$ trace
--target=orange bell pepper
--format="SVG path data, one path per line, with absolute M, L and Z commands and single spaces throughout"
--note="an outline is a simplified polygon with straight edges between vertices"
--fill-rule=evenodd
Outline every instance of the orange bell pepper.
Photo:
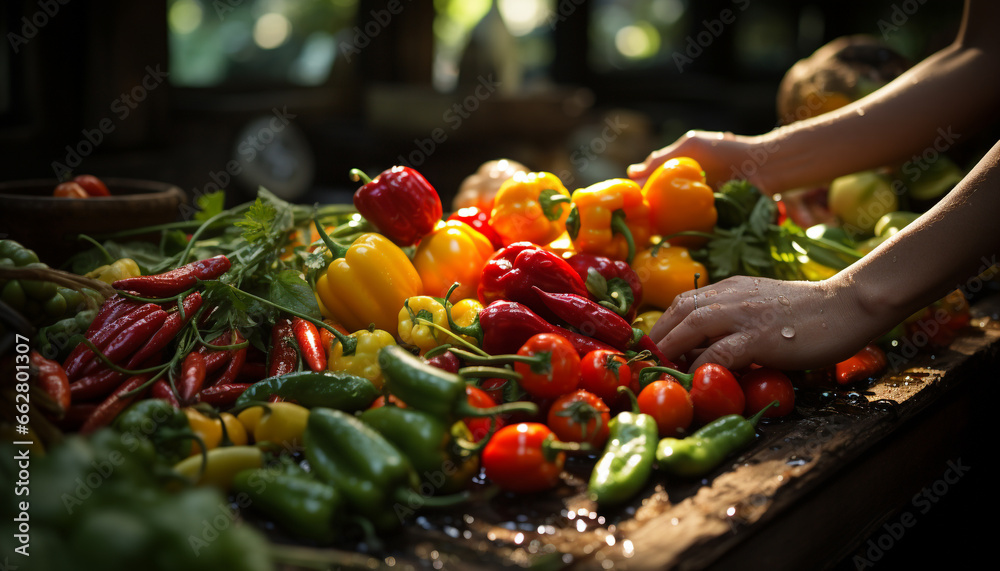
M 573 192 L 572 197 L 573 207 L 566 224 L 567 230 L 576 251 L 631 262 L 637 250 L 646 247 L 652 234 L 652 225 L 649 205 L 644 198 L 641 187 L 631 179 L 618 178 L 601 182 Z
M 565 223 L 570 211 L 571 195 L 557 176 L 546 172 L 519 172 L 502 184 L 495 197 L 491 218 L 491 223 L 505 246 L 515 242 L 528 241 L 540 246 L 547 244 L 560 236 L 565 230 Z
M 655 232 L 661 236 L 668 237 L 670 244 L 689 247 L 698 247 L 706 243 L 706 238 L 697 236 L 673 236 L 678 233 L 688 231 L 712 233 L 718 219 L 713 188 L 707 185 L 703 169 L 695 160 L 685 157 L 681 157 L 669 160 L 656 169 L 643 186 L 643 193 L 652 211 L 652 218 Z
M 443 298 L 454 283 L 460 284 L 453 294 L 458 298 L 475 297 L 484 265 L 495 250 L 489 239 L 466 223 L 455 220 L 439 223 L 436 229 L 422 239 L 412 259 L 413 264 L 422 280 L 425 295 Z
M 688 248 L 661 243 L 637 253 L 632 265 L 641 282 L 643 290 L 643 308 L 663 310 L 669 307 L 677 295 L 695 288 L 696 274 L 700 274 L 698 286 L 708 285 L 708 273 L 704 265 L 691 258 Z

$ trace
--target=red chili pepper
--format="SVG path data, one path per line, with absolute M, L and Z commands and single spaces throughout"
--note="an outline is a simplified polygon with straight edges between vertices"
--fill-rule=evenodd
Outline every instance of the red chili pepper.
M 239 382 L 256 382 L 263 379 L 268 376 L 266 364 L 258 361 L 252 361 L 247 360 L 244 363 L 236 380 Z
M 150 374 L 139 374 L 131 377 L 95 408 L 80 429 L 80 434 L 88 434 L 111 423 L 117 415 L 143 394 L 145 390 L 132 393 L 148 382 Z
M 212 385 L 226 385 L 234 383 L 241 370 L 246 358 L 248 348 L 244 347 L 243 348 L 231 350 L 229 360 L 222 372 Z M 246 341 L 239 331 L 234 329 L 232 333 L 232 345 L 240 344 Z
M 293 330 L 295 339 L 302 354 L 304 360 L 311 370 L 316 372 L 326 370 L 327 366 L 327 357 L 323 346 L 321 340 L 318 328 L 312 323 L 304 319 L 297 317 L 293 317 Z
M 485 264 L 477 292 L 480 302 L 485 306 L 497 300 L 513 301 L 524 305 L 546 320 L 553 320 L 557 318 L 540 299 L 532 287 L 536 286 L 543 291 L 553 293 L 572 293 L 586 297 L 588 293 L 582 279 L 566 261 L 556 254 L 529 242 L 517 242 L 497 251 Z
M 176 408 L 180 408 L 180 403 L 176 394 L 168 382 L 164 379 L 159 379 L 151 386 L 151 397 L 165 400 L 171 404 Z
M 584 282 L 590 298 L 612 309 L 631 323 L 634 319 L 642 302 L 643 292 L 642 284 L 633 268 L 626 262 L 592 254 L 578 253 L 566 259 L 567 263 L 575 270 Z M 632 303 L 625 303 L 626 296 L 622 295 L 626 286 L 632 297 Z
M 604 307 L 584 296 L 573 294 L 545 292 L 537 287 L 532 287 L 539 298 L 555 315 L 579 332 L 604 342 L 621 351 L 629 349 L 636 335 L 630 323 L 613 311 Z
M 229 345 L 232 337 L 230 330 L 221 334 L 214 339 L 208 342 L 207 346 L 203 345 L 196 351 L 204 356 L 206 364 L 206 373 L 210 374 L 217 370 L 228 362 L 231 356 L 231 351 L 210 349 L 209 346 L 222 346 Z
M 167 313 L 158 307 L 119 332 L 114 339 L 110 340 L 102 351 L 103 355 L 108 361 L 117 365 L 130 356 L 154 335 L 167 318 Z M 106 367 L 104 360 L 95 358 L 84 369 L 83 374 L 88 374 Z
M 199 280 L 215 279 L 225 273 L 232 266 L 230 261 L 225 255 L 219 255 L 214 257 L 193 262 L 169 271 L 160 274 L 127 278 L 115 281 L 112 285 L 116 289 L 136 292 L 141 297 L 166 298 L 175 296 L 195 286 Z
M 482 349 L 491 355 L 516 353 L 527 340 L 538 333 L 554 333 L 564 337 L 574 346 L 581 357 L 594 350 L 601 349 L 615 351 L 613 347 L 598 340 L 550 323 L 524 305 L 516 302 L 499 300 L 489 304 L 480 313 L 479 322 L 483 335 Z
M 180 311 L 171 312 L 161 326 L 131 358 L 125 368 L 132 369 L 142 363 L 150 356 L 164 348 L 169 342 L 173 340 L 182 327 L 189 321 L 202 305 L 202 295 L 198 292 L 193 292 L 185 298 L 181 306 L 183 310 L 183 318 Z
M 490 240 L 494 250 L 502 248 L 503 244 L 502 238 L 490 224 L 491 212 L 472 206 L 458 209 L 447 218 L 448 221 L 457 220 L 467 224 Z
M 293 318 L 288 317 L 279 317 L 271 330 L 271 345 L 268 358 L 268 377 L 283 375 L 294 371 L 297 365 L 298 355 L 295 347 L 291 340 L 295 338 Z
M 351 171 L 356 180 L 366 180 L 365 184 L 356 191 L 353 197 L 353 203 L 358 212 L 381 233 L 400 246 L 410 246 L 429 233 L 441 219 L 443 212 L 443 205 L 435 188 L 417 170 L 404 166 L 393 166 L 372 180 L 356 169 Z
M 251 383 L 227 383 L 225 384 L 218 384 L 202 389 L 199 394 L 199 400 L 217 407 L 225 407 L 234 403 L 244 391 L 252 385 Z
M 855 355 L 839 363 L 835 367 L 836 380 L 840 384 L 847 384 L 867 380 L 882 372 L 887 365 L 887 359 L 883 350 L 875 344 L 870 344 L 862 349 Z
M 105 326 L 98 330 L 88 339 L 96 347 L 103 352 L 108 344 L 125 330 L 139 320 L 156 311 L 162 311 L 155 303 L 147 303 L 130 308 L 113 321 L 109 321 Z M 94 360 L 98 360 L 95 353 L 89 347 L 81 344 L 82 349 L 79 353 L 75 352 L 68 357 L 63 364 L 68 376 L 72 380 L 85 374 L 85 370 Z
M 89 338 L 98 331 L 118 317 L 125 311 L 130 308 L 137 308 L 139 304 L 117 293 L 115 293 L 104 301 L 97 314 L 85 333 L 85 337 Z
M 71 405 L 71 396 L 68 377 L 61 365 L 57 362 L 46 358 L 36 351 L 30 351 L 30 361 L 37 371 L 37 383 L 42 389 L 58 406 L 62 414 Z
M 126 374 L 110 369 L 104 369 L 90 375 L 84 376 L 70 383 L 70 391 L 71 395 L 74 400 L 85 400 L 95 398 L 104 397 L 121 384 L 122 380 L 126 379 Z
M 177 387 L 181 402 L 187 404 L 192 403 L 204 384 L 206 376 L 206 360 L 203 354 L 193 351 L 187 354 L 182 362 L 180 379 L 177 383 Z

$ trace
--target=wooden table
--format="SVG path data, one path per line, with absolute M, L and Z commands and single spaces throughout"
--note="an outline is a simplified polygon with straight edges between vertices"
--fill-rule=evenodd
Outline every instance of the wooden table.
M 760 425 L 758 442 L 701 481 L 671 481 L 656 472 L 647 487 L 629 506 L 599 514 L 584 492 L 594 458 L 577 459 L 568 463 L 564 485 L 551 493 L 528 496 L 503 495 L 474 503 L 460 512 L 423 512 L 398 535 L 386 539 L 385 551 L 370 555 L 345 549 L 317 549 L 277 543 L 282 558 L 319 558 L 340 569 L 490 569 L 511 568 L 600 570 L 694 569 L 750 569 L 893 568 L 885 562 L 903 560 L 910 552 L 926 563 L 927 554 L 943 554 L 954 564 L 973 557 L 970 546 L 989 545 L 967 535 L 973 527 L 968 518 L 939 519 L 958 488 L 986 472 L 987 431 L 992 428 L 990 405 L 1000 340 L 1000 296 L 994 296 L 974 306 L 972 324 L 946 349 L 922 352 L 901 362 L 872 385 L 851 391 L 800 388 L 795 417 Z M 926 546 L 927 530 L 938 530 L 930 540 L 941 542 L 941 551 Z M 968 540 L 964 549 L 956 549 L 956 538 Z M 940 536 L 941 528 L 956 533 Z

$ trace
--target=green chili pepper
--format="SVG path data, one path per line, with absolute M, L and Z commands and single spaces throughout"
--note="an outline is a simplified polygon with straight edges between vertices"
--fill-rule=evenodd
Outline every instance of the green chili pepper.
M 308 408 L 321 407 L 353 412 L 367 408 L 379 395 L 379 391 L 369 379 L 343 372 L 325 371 L 300 371 L 263 379 L 247 388 L 235 402 L 234 408 L 238 410 L 262 401 L 267 401 L 270 396 L 279 396 Z
M 393 508 L 398 496 L 419 486 L 419 479 L 408 459 L 385 437 L 353 415 L 334 409 L 319 407 L 311 410 L 304 435 L 305 455 L 313 472 L 323 481 L 333 486 L 342 493 L 352 510 L 368 519 L 379 529 L 392 529 L 402 522 L 395 514 Z
M 663 438 L 656 447 L 656 458 L 659 468 L 670 474 L 686 477 L 694 477 L 703 475 L 715 468 L 729 455 L 749 445 L 754 439 L 756 434 L 755 427 L 765 411 L 779 403 L 775 401 L 748 419 L 736 414 L 723 416 L 707 424 L 683 439 Z
M 537 405 L 529 402 L 511 402 L 488 408 L 476 408 L 469 403 L 466 391 L 466 380 L 463 376 L 443 370 L 430 364 L 397 345 L 391 345 L 381 349 L 379 353 L 379 363 L 387 389 L 410 407 L 416 408 L 447 419 L 457 420 L 461 418 L 491 416 L 503 413 L 514 412 L 537 413 Z
M 639 412 L 635 395 L 625 387 L 621 387 L 618 392 L 627 392 L 632 402 L 632 410 L 619 412 L 609 423 L 609 438 L 603 454 L 594 467 L 588 487 L 589 494 L 599 505 L 610 505 L 622 503 L 635 495 L 646 483 L 652 471 L 655 457 L 658 429 L 655 419 L 650 415 Z
M 305 471 L 276 468 L 261 468 L 241 471 L 234 478 L 233 487 L 238 499 L 242 499 L 239 494 L 243 494 L 253 508 L 269 518 L 295 536 L 326 543 L 333 540 L 343 511 L 343 498 L 336 488 L 315 478 Z
M 437 416 L 417 409 L 389 405 L 366 410 L 360 415 L 360 419 L 383 435 L 407 456 L 420 478 L 425 489 L 429 486 L 434 494 L 451 493 L 462 489 L 478 471 L 478 456 L 475 452 L 485 443 L 472 444 L 472 434 L 463 422 L 455 422 L 451 427 Z

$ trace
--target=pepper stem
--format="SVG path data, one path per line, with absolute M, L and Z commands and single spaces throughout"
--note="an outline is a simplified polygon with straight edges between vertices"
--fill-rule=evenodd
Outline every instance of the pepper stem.
M 765 412 L 769 409 L 780 405 L 780 401 L 776 399 L 764 407 L 759 411 L 752 416 L 746 419 L 750 424 L 755 426 L 760 420 L 763 416 Z
M 542 442 L 541 447 L 543 455 L 547 461 L 552 462 L 556 459 L 557 455 L 562 452 L 573 452 L 588 451 L 593 448 L 587 443 L 573 442 L 565 442 L 560 440 L 553 434 L 549 434 Z
M 456 288 L 460 286 L 460 282 L 455 282 L 450 287 L 444 299 L 444 305 L 449 326 L 451 331 L 460 335 L 465 335 L 475 339 L 480 347 L 483 341 L 484 332 L 479 322 L 478 314 L 471 325 L 465 326 L 458 325 L 453 319 L 451 313 L 451 308 L 450 297 Z
M 629 387 L 625 386 L 619 386 L 616 391 L 621 394 L 626 394 L 630 400 L 632 412 L 638 415 L 640 412 L 638 404 L 637 397 L 633 391 Z
M 321 239 L 328 250 L 331 253 L 332 259 L 339 259 L 345 257 L 349 248 L 349 247 L 334 241 L 318 221 L 314 218 L 313 222 Z
M 408 506 L 415 506 L 431 508 L 442 508 L 451 507 L 465 503 L 471 499 L 471 493 L 467 490 L 452 494 L 437 496 L 429 495 L 425 495 L 410 488 L 398 488 L 394 495 L 395 501 Z
M 640 372 L 640 386 L 644 388 L 647 385 L 652 382 L 652 377 L 660 373 L 666 373 L 675 378 L 686 390 L 690 391 L 694 375 L 682 373 L 672 368 L 661 366 L 645 367 Z
M 500 365 L 517 362 L 527 364 L 534 366 L 548 366 L 551 362 L 551 353 L 546 352 L 531 356 L 512 354 L 491 355 L 483 356 L 454 348 L 450 350 L 464 360 L 481 365 Z
M 617 209 L 612 214 L 610 227 L 613 234 L 618 233 L 626 240 L 627 248 L 627 256 L 625 261 L 631 265 L 636 252 L 636 245 L 631 230 L 628 226 L 626 213 L 621 209 Z
M 537 404 L 527 401 L 515 401 L 504 403 L 491 407 L 482 408 L 476 407 L 469 403 L 467 399 L 462 399 L 454 408 L 453 413 L 456 417 L 461 418 L 494 417 L 502 414 L 523 413 L 529 415 L 534 415 L 538 413 L 538 408 Z
M 372 182 L 372 180 L 365 172 L 361 170 L 356 168 L 352 168 L 349 172 L 350 179 L 355 182 L 361 182 L 365 184 Z

